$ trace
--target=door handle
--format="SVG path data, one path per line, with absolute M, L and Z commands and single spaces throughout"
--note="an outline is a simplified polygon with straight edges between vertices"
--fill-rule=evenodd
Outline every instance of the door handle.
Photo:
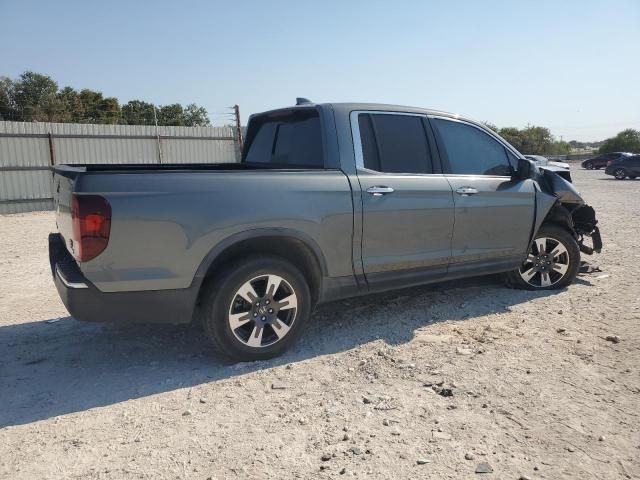
M 463 186 L 465 187 L 460 187 L 455 190 L 456 192 L 457 193 L 463 196 L 467 196 L 472 195 L 479 193 L 479 192 L 476 188 L 468 186 Z
M 371 194 L 374 196 L 380 196 L 394 192 L 394 189 L 392 187 L 384 186 L 373 186 L 366 189 L 367 193 Z

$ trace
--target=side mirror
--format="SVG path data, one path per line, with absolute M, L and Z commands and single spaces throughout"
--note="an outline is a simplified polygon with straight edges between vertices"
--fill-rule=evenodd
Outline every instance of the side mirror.
M 533 163 L 529 160 L 520 158 L 518 160 L 517 169 L 513 173 L 512 178 L 515 180 L 525 180 L 533 177 Z

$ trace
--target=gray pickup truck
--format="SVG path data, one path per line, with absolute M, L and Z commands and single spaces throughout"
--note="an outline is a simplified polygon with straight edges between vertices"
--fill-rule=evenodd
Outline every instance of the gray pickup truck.
M 68 311 L 77 319 L 98 321 L 201 322 L 209 339 L 222 355 L 244 361 L 278 356 L 295 341 L 318 302 L 451 279 L 504 272 L 507 286 L 535 290 L 564 288 L 573 281 L 579 268 L 580 252 L 590 254 L 602 247 L 594 213 L 568 181 L 548 170 L 534 166 L 502 138 L 479 123 L 452 114 L 418 108 L 373 104 L 316 104 L 302 100 L 295 106 L 253 115 L 249 121 L 241 163 L 211 165 L 91 165 L 55 167 L 54 186 L 58 233 L 49 236 L 50 263 L 55 284 Z

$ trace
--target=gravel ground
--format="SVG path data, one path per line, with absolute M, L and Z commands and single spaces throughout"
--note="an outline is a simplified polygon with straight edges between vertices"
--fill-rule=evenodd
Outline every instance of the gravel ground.
M 575 170 L 576 184 L 599 214 L 605 246 L 603 254 L 587 258 L 601 267 L 602 272 L 581 276 L 569 289 L 548 294 L 503 289 L 497 277 L 484 277 L 339 302 L 320 307 L 298 347 L 283 357 L 269 362 L 229 365 L 216 358 L 198 332 L 185 327 L 121 326 L 77 322 L 68 316 L 50 280 L 45 237 L 55 226 L 52 212 L 0 217 L 0 478 L 112 478 L 257 479 L 366 477 L 371 478 L 460 478 L 535 479 L 640 478 L 640 301 L 639 181 L 617 182 L 598 171 Z M 484 468 L 493 473 L 475 473 Z

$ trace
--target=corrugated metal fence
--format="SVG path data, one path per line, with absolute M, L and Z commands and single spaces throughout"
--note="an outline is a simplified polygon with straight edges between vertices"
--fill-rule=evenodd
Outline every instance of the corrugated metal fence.
M 179 163 L 226 163 L 238 161 L 239 153 L 233 129 L 228 127 L 161 127 L 143 126 L 43 123 L 0 122 L 0 214 L 52 209 L 52 199 L 50 166 L 57 164 Z

